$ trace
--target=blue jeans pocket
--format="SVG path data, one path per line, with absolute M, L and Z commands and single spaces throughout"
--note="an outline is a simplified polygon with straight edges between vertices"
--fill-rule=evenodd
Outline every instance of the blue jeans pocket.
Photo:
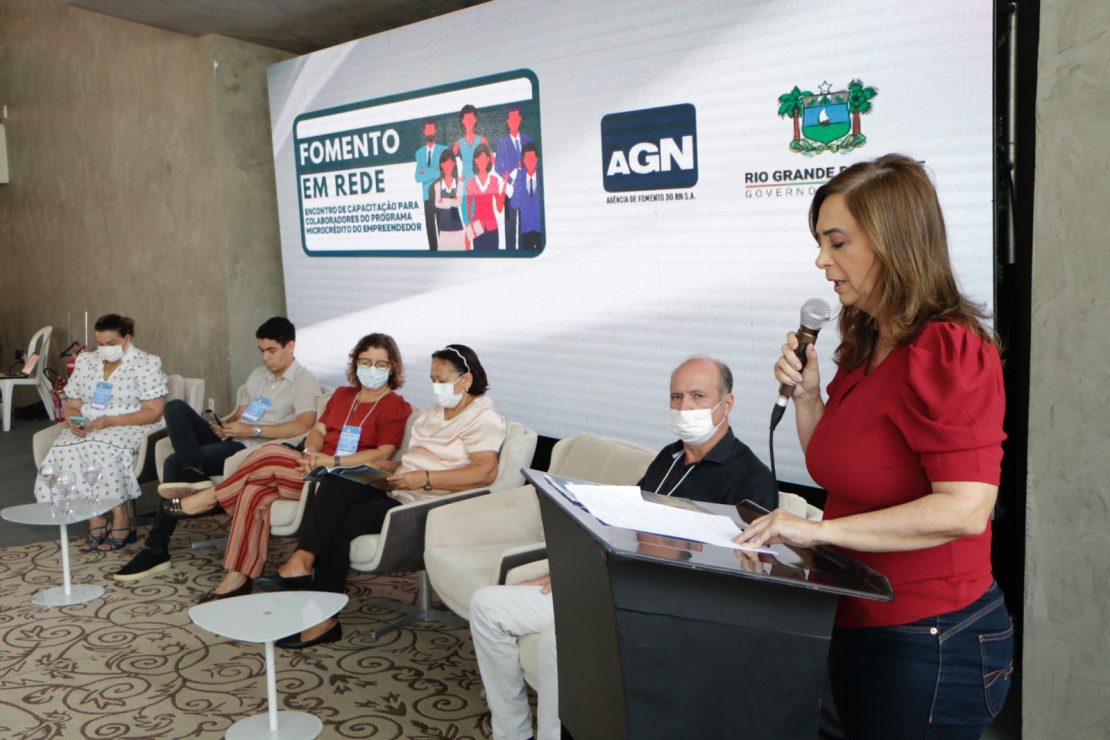
M 992 718 L 997 716 L 1002 708 L 1010 687 L 1013 668 L 1013 625 L 999 632 L 983 633 L 978 636 L 981 656 L 985 701 Z

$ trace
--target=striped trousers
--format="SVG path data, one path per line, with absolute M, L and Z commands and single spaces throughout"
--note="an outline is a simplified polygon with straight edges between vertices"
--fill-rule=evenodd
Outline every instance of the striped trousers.
M 283 445 L 265 445 L 251 453 L 235 473 L 217 485 L 215 491 L 221 507 L 231 515 L 231 525 L 224 561 L 225 569 L 242 573 L 253 579 L 260 576 L 267 559 L 270 530 L 270 507 L 277 499 L 298 500 L 301 496 L 304 484 L 303 475 L 298 468 L 303 454 Z

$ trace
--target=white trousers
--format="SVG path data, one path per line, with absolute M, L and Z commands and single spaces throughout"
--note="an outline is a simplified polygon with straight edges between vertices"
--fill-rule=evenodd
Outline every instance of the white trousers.
M 470 626 L 480 671 L 492 717 L 493 740 L 522 740 L 532 736 L 532 719 L 527 696 L 524 674 L 520 664 L 518 638 L 530 634 L 540 635 L 538 661 L 538 727 L 535 740 L 561 740 L 561 727 L 558 715 L 558 685 L 554 617 L 551 593 L 542 594 L 540 586 L 517 586 L 486 586 L 474 593 L 470 605 Z

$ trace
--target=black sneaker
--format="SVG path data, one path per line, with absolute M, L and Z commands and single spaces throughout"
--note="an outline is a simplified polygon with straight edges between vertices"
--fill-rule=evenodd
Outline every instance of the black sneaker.
M 137 580 L 146 576 L 166 571 L 171 567 L 170 556 L 166 553 L 162 553 L 151 549 L 143 548 L 132 560 L 122 567 L 112 576 L 115 580 L 124 582 Z

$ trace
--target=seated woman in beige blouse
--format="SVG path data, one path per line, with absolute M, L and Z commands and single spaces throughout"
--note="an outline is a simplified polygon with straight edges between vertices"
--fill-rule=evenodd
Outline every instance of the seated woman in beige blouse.
M 346 487 L 332 491 L 320 490 L 307 507 L 300 546 L 278 570 L 278 584 L 284 589 L 309 588 L 342 593 L 345 588 L 351 540 L 361 535 L 380 533 L 389 508 L 450 493 L 490 485 L 498 475 L 498 454 L 506 435 L 506 423 L 485 393 L 488 388 L 487 376 L 474 351 L 462 344 L 452 344 L 432 354 L 431 377 L 436 403 L 415 418 L 408 448 L 389 480 L 398 489 L 387 493 L 366 485 L 360 491 Z M 296 649 L 339 640 L 343 634 L 338 620 L 332 617 L 304 631 L 275 642 L 278 646 Z

